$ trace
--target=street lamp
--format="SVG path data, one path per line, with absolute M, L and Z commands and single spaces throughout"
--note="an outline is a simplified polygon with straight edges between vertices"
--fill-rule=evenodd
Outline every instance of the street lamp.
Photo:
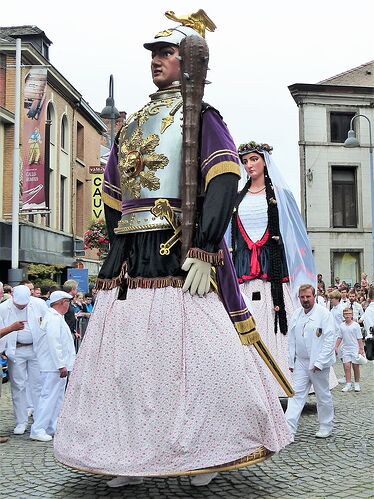
M 371 122 L 369 118 L 365 115 L 361 114 L 356 114 L 351 120 L 350 125 L 350 129 L 348 132 L 348 136 L 344 143 L 344 147 L 352 148 L 360 146 L 359 140 L 356 138 L 356 134 L 353 128 L 353 123 L 356 118 L 361 117 L 365 118 L 368 122 L 369 126 L 369 156 L 370 172 L 371 194 L 371 209 L 372 231 L 372 271 L 374 274 L 374 234 L 373 230 L 374 216 L 374 173 L 373 154 L 373 150 L 371 128 Z
M 106 105 L 100 114 L 100 117 L 111 120 L 111 137 L 110 146 L 112 146 L 114 142 L 115 122 L 119 118 L 120 114 L 114 104 L 113 89 L 113 75 L 110 75 L 109 86 L 109 95 L 106 101 Z

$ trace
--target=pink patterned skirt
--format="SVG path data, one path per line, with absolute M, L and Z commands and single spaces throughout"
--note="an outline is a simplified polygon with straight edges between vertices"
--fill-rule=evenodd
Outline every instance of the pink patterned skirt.
M 175 474 L 189 474 L 193 471 L 245 460 L 248 456 L 263 455 L 279 451 L 292 441 L 280 403 L 275 392 L 271 374 L 253 347 L 243 347 L 222 303 L 214 292 L 204 298 L 192 297 L 178 288 L 167 287 L 156 289 L 128 289 L 127 300 L 117 300 L 117 289 L 99 292 L 67 389 L 54 440 L 55 455 L 58 461 L 70 467 L 101 474 L 144 476 Z

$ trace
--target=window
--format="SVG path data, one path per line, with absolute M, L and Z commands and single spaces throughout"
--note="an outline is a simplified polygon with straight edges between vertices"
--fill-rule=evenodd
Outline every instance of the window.
M 356 168 L 352 167 L 332 166 L 332 195 L 333 227 L 340 228 L 352 228 L 357 227 L 357 197 L 356 174 Z
M 68 131 L 67 120 L 66 116 L 63 116 L 61 123 L 61 148 L 65 150 L 67 149 L 67 135 Z
M 65 208 L 66 188 L 66 179 L 67 178 L 62 175 L 60 177 L 60 230 L 64 232 L 65 226 Z
M 46 225 L 47 227 L 51 227 L 51 213 L 53 212 L 54 200 L 53 192 L 54 180 L 54 173 L 52 169 L 49 169 L 49 173 L 45 180 L 45 185 L 46 193 L 48 193 L 47 198 L 47 207 L 48 207 L 50 211 L 46 214 Z
M 350 123 L 351 119 L 355 116 L 354 112 L 350 113 L 346 112 L 330 112 L 330 138 L 331 142 L 340 143 L 344 143 L 348 135 L 348 132 L 350 128 Z M 354 123 L 353 126 L 354 129 Z
M 333 277 L 339 276 L 341 281 L 345 281 L 351 288 L 356 282 L 359 282 L 360 270 L 360 252 L 343 251 L 341 252 L 332 252 L 333 264 Z
M 78 121 L 77 124 L 77 158 L 78 158 L 83 161 L 84 159 L 84 127 Z
M 78 237 L 82 237 L 83 235 L 83 213 L 84 209 L 83 188 L 83 183 L 78 180 L 77 179 L 76 188 L 76 233 Z

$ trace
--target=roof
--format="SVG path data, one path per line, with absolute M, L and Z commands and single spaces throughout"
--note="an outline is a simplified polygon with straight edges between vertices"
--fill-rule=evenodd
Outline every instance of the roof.
M 345 86 L 366 87 L 374 87 L 374 60 L 373 60 L 351 69 L 329 78 L 321 81 L 316 84 L 329 85 L 341 85 Z
M 34 25 L 22 25 L 24 26 L 20 26 L 0 27 L 0 38 L 9 42 L 13 42 L 15 38 L 35 35 L 41 35 L 47 40 L 49 44 L 52 44 L 52 41 L 48 39 L 43 30 Z

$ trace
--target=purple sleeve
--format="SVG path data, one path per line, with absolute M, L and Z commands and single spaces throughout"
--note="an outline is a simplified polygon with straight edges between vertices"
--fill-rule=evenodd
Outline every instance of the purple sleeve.
M 240 179 L 240 169 L 239 160 L 236 147 L 227 127 L 217 111 L 210 109 L 203 113 L 202 123 L 200 155 L 201 167 L 202 176 L 204 180 L 206 189 L 210 181 L 218 175 L 225 173 L 235 173 Z

